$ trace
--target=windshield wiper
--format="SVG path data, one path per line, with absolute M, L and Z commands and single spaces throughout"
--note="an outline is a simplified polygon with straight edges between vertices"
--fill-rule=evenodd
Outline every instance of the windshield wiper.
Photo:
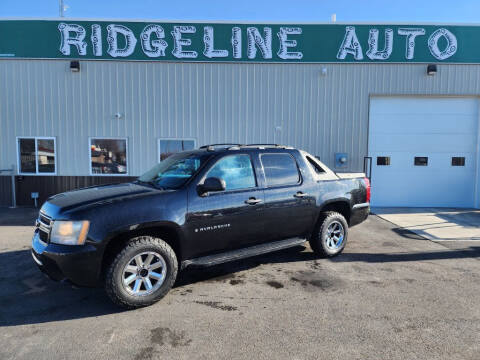
M 149 185 L 159 190 L 165 190 L 166 188 L 159 186 L 155 183 L 156 182 L 152 180 L 148 181 L 145 181 L 137 179 L 136 182 L 136 183 Z

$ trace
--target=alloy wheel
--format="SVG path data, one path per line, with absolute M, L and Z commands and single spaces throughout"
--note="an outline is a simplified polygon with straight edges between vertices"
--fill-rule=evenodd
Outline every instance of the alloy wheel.
M 136 296 L 143 296 L 151 294 L 161 287 L 166 277 L 167 269 L 165 260 L 158 252 L 148 251 L 135 255 L 125 266 L 122 273 L 122 283 L 125 290 L 130 294 Z
M 325 242 L 328 249 L 332 250 L 336 250 L 340 248 L 343 242 L 345 234 L 345 231 L 343 225 L 338 221 L 333 221 L 328 227 Z

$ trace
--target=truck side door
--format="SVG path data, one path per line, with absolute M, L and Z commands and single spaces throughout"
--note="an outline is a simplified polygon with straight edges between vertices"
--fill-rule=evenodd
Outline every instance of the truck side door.
M 313 184 L 307 182 L 305 178 L 302 174 L 296 158 L 291 154 L 287 152 L 278 153 L 266 152 L 260 154 L 260 162 L 262 166 L 265 182 L 265 211 L 266 241 L 278 240 L 288 238 L 302 236 L 310 231 L 316 213 L 316 204 Z
M 258 186 L 258 182 L 250 153 L 227 154 L 216 161 L 200 178 L 199 185 L 208 177 L 216 177 L 224 180 L 226 185 L 225 191 L 212 192 L 207 194 L 199 194 L 195 186 L 190 189 L 188 199 L 188 209 L 186 223 L 188 248 L 192 249 L 189 258 L 244 247 L 259 241 L 259 237 L 264 233 L 263 213 L 264 205 L 264 191 Z

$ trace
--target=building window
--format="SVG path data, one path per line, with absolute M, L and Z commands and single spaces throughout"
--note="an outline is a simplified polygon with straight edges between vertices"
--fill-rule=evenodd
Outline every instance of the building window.
M 171 155 L 182 151 L 195 149 L 195 139 L 159 139 L 159 161 L 163 161 Z
M 417 166 L 428 166 L 428 157 L 415 157 L 414 160 L 414 165 Z
M 451 161 L 452 166 L 465 166 L 465 157 L 452 157 L 452 163 Z
M 377 166 L 389 166 L 390 164 L 390 157 L 384 156 L 380 156 L 382 157 L 377 157 Z
M 267 186 L 272 186 L 291 185 L 299 183 L 300 177 L 296 161 L 290 154 L 283 153 L 281 154 L 261 154 L 261 161 L 264 170 Z
M 127 139 L 90 138 L 90 171 L 91 175 L 124 175 L 128 174 L 127 159 Z
M 236 190 L 252 188 L 256 186 L 256 181 L 251 160 L 249 155 L 240 154 L 242 155 L 233 155 L 227 156 L 219 160 L 208 172 L 205 178 L 212 177 L 216 177 L 224 180 L 226 184 L 226 190 Z
M 55 138 L 36 137 L 17 138 L 18 150 L 18 168 L 20 174 L 35 174 L 39 175 L 48 174 L 56 174 L 56 145 Z

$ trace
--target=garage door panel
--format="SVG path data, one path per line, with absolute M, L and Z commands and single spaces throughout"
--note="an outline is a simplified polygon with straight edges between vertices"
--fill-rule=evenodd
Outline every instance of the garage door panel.
M 398 171 L 393 172 L 387 177 L 381 176 L 386 174 L 379 171 L 376 177 L 372 179 L 372 203 L 375 206 L 412 206 L 416 207 L 423 206 L 449 206 L 468 207 L 472 207 L 472 195 L 473 189 L 469 172 L 457 173 L 455 177 L 445 175 L 444 173 L 438 172 L 432 177 L 430 173 L 418 171 L 413 173 Z M 402 181 L 391 181 L 392 176 Z M 375 205 L 378 201 L 383 205 Z
M 468 152 L 475 147 L 476 142 L 472 135 L 458 134 L 434 134 L 429 135 L 413 134 L 409 135 L 403 134 L 389 134 L 391 135 L 373 136 L 371 150 L 372 152 L 391 151 L 400 152 L 408 150 L 418 153 L 433 152 Z
M 458 133 L 469 134 L 476 124 L 476 120 L 472 115 L 458 114 L 426 114 L 421 116 L 421 122 L 419 122 L 419 116 L 415 114 L 410 114 L 404 115 L 396 114 L 394 115 L 386 115 L 376 116 L 373 125 L 375 129 L 374 134 L 385 134 L 396 133 L 413 134 L 417 133 L 428 134 L 432 132 L 431 124 L 435 123 L 435 133 Z M 454 123 L 456 127 L 452 128 L 452 123 Z
M 432 193 L 429 188 L 420 186 L 414 189 L 410 186 L 405 185 L 392 189 L 383 185 L 373 185 L 371 202 L 373 206 L 392 207 L 451 207 L 472 208 L 471 193 L 465 189 L 459 188 L 454 190 L 447 188 L 438 188 L 438 192 Z M 382 197 L 378 194 L 387 193 L 391 195 L 388 197 Z
M 372 98 L 370 112 L 369 145 L 369 156 L 373 157 L 372 168 L 372 206 L 408 206 L 473 207 L 476 180 L 478 108 L 477 100 L 472 98 L 388 98 Z M 428 157 L 428 166 L 414 166 L 414 159 L 416 157 Z M 390 156 L 390 165 L 386 166 L 377 165 L 377 156 Z M 465 158 L 464 166 L 452 166 L 452 157 Z
M 475 98 L 456 98 L 434 97 L 430 98 L 408 97 L 400 97 L 396 98 L 390 97 L 377 97 L 372 99 L 375 103 L 375 112 L 378 114 L 416 114 L 420 115 L 425 114 L 462 114 L 469 115 L 478 111 L 478 109 Z

